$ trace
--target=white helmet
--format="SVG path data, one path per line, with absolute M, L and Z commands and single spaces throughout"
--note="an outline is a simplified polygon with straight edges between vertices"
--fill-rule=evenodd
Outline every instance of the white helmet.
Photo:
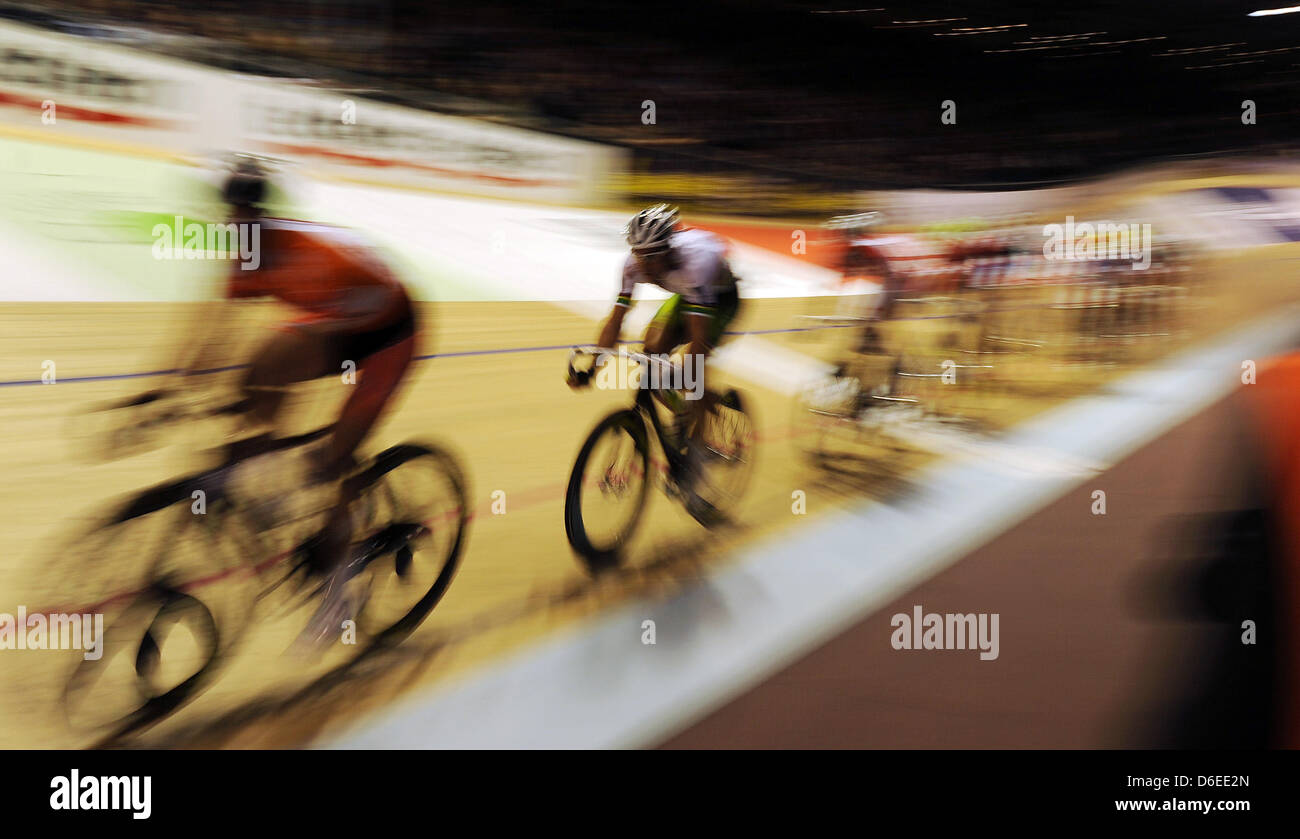
M 823 228 L 830 230 L 841 230 L 850 232 L 864 230 L 881 224 L 884 220 L 880 212 L 864 212 L 860 213 L 833 217 L 823 224 Z
M 668 246 L 668 239 L 674 231 L 680 220 L 679 210 L 666 204 L 658 204 L 641 211 L 630 220 L 624 230 L 627 242 L 636 253 L 652 253 L 666 250 Z

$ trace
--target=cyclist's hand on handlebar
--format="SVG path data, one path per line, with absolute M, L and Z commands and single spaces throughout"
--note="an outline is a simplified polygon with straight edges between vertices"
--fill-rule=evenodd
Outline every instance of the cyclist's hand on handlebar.
M 573 390 L 581 389 L 590 385 L 591 380 L 599 368 L 608 360 L 603 350 L 594 353 L 589 350 L 579 350 L 575 349 L 569 358 L 566 380 L 566 384 Z M 588 359 L 584 363 L 583 359 Z

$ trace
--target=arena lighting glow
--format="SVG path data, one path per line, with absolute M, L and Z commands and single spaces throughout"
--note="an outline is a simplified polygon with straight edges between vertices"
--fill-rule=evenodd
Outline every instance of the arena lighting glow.
M 1294 6 L 1275 9 L 1258 10 L 1247 14 L 1253 17 L 1286 14 L 1300 12 L 1300 6 Z

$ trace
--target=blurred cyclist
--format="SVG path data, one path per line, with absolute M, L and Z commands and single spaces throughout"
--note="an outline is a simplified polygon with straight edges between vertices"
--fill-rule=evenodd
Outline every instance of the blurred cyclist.
M 903 289 L 905 277 L 893 268 L 890 254 L 882 245 L 879 237 L 874 238 L 869 235 L 870 230 L 882 222 L 881 214 L 869 212 L 831 218 L 823 227 L 840 232 L 845 248 L 841 269 L 845 286 L 863 280 L 879 283 L 878 300 L 865 315 L 863 325 L 856 331 L 856 337 L 852 344 L 853 352 L 863 354 L 883 352 L 877 323 L 889 320 L 893 313 L 896 301 Z
M 645 353 L 666 356 L 685 343 L 685 356 L 692 359 L 705 397 L 686 402 L 676 392 L 655 390 L 654 395 L 676 412 L 691 428 L 687 444 L 692 469 L 688 481 L 698 477 L 703 452 L 704 417 L 716 398 L 703 384 L 704 362 L 738 312 L 740 305 L 737 282 L 726 257 L 728 246 L 724 238 L 700 229 L 680 229 L 679 210 L 664 203 L 642 210 L 629 221 L 624 231 L 630 252 L 624 264 L 618 297 L 597 338 L 598 346 L 612 350 L 618 342 L 623 321 L 631 305 L 634 289 L 640 283 L 654 284 L 672 293 L 659 309 L 643 336 Z M 574 388 L 586 385 L 587 379 L 569 382 Z
M 298 310 L 299 316 L 284 323 L 255 353 L 240 387 L 245 399 L 247 428 L 256 435 L 239 443 L 253 453 L 270 438 L 289 384 L 356 371 L 339 416 L 325 444 L 308 452 L 308 481 L 316 485 L 340 481 L 340 490 L 317 542 L 318 561 L 330 574 L 322 603 L 303 638 L 322 643 L 339 634 L 342 622 L 353 617 L 358 604 L 347 592 L 347 556 L 354 532 L 349 507 L 357 494 L 345 478 L 355 466 L 353 453 L 380 416 L 414 358 L 416 325 L 412 303 L 402 284 L 356 236 L 342 229 L 316 223 L 267 217 L 263 211 L 268 186 L 266 171 L 254 160 L 241 160 L 224 184 L 222 196 L 229 209 L 229 223 L 259 226 L 260 250 L 254 271 L 234 263 L 230 272 L 226 296 L 232 300 L 272 297 Z M 186 372 L 201 368 L 202 349 Z

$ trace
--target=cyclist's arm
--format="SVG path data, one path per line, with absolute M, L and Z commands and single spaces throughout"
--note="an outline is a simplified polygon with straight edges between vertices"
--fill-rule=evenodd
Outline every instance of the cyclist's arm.
M 634 259 L 629 255 L 625 261 L 620 284 L 619 294 L 610 315 L 603 325 L 597 339 L 597 346 L 612 350 L 618 342 L 623 321 L 632 304 L 633 294 L 638 279 Z
M 615 304 L 609 316 L 603 325 L 596 340 L 597 346 L 604 349 L 615 349 L 618 341 L 623 320 L 629 307 L 624 301 L 624 297 L 620 295 L 619 302 Z M 570 387 L 575 389 L 586 385 L 594 371 L 594 366 L 592 369 L 578 374 L 571 368 L 568 383 Z M 598 357 L 592 364 L 599 364 L 603 357 Z
M 218 367 L 227 359 L 235 342 L 232 337 L 239 320 L 239 312 L 247 308 L 235 306 L 230 300 L 206 301 L 197 307 L 180 351 L 175 382 L 181 385 L 194 383 L 192 377 L 202 371 Z
M 204 370 L 210 370 L 230 361 L 236 345 L 236 331 L 251 302 L 269 296 L 265 286 L 261 281 L 261 272 L 256 270 L 248 271 L 234 265 L 228 275 L 222 299 L 206 301 L 196 306 L 183 338 L 184 342 L 177 356 L 175 384 L 183 385 L 195 383 L 194 375 Z
M 629 306 L 621 301 L 614 306 L 609 316 L 603 325 L 597 339 L 597 345 L 602 348 L 611 349 L 615 347 L 620 336 L 622 323 L 629 308 Z

